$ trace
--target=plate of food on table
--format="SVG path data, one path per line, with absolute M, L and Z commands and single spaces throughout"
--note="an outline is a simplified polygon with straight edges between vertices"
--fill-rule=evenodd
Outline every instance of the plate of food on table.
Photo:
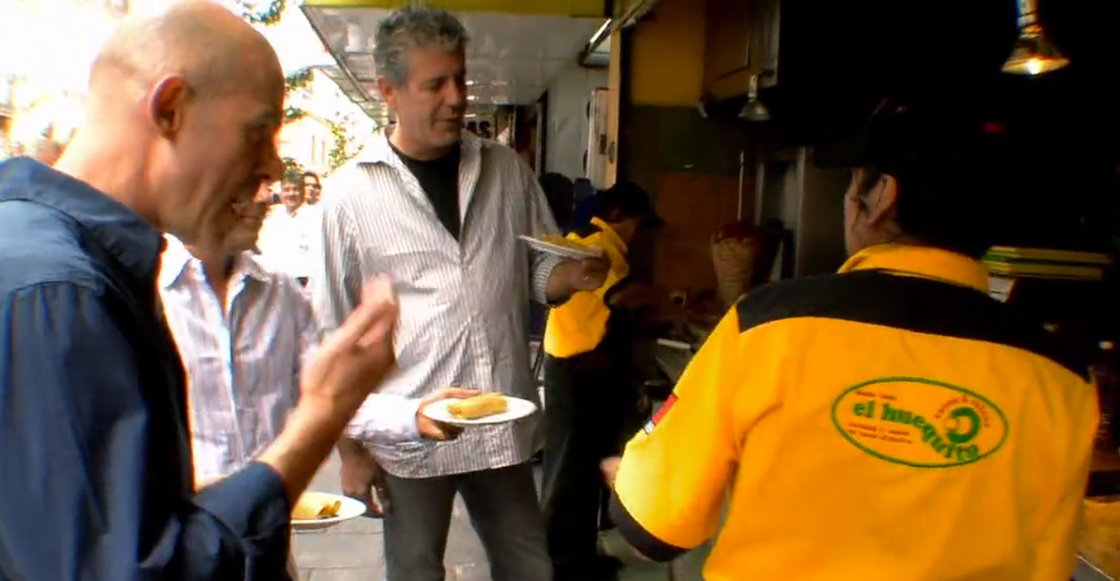
M 438 422 L 459 426 L 498 424 L 512 422 L 529 416 L 536 412 L 537 406 L 528 400 L 499 393 L 484 393 L 477 396 L 460 399 L 445 399 L 434 402 L 425 407 L 422 413 L 429 418 Z
M 578 259 L 597 258 L 603 256 L 603 249 L 598 246 L 585 244 L 556 235 L 550 235 L 535 237 L 522 235 L 518 237 L 525 242 L 531 249 L 567 258 Z
M 307 491 L 302 494 L 291 511 L 291 523 L 294 530 L 314 530 L 326 528 L 363 515 L 366 511 L 367 507 L 360 501 L 337 494 L 313 491 Z

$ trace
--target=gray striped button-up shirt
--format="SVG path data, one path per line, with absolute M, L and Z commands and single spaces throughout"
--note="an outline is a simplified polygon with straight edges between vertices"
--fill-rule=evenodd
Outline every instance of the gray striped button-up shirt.
M 162 256 L 159 285 L 166 316 L 188 375 L 189 415 L 196 482 L 202 484 L 221 478 L 245 466 L 276 438 L 299 397 L 299 375 L 301 367 L 319 346 L 319 332 L 310 307 L 294 280 L 266 271 L 248 251 L 238 256 L 224 304 L 210 287 L 201 264 L 175 237 L 167 236 L 167 246 Z
M 248 464 L 278 436 L 300 396 L 299 378 L 302 367 L 310 361 L 319 344 L 320 334 L 309 303 L 297 282 L 288 276 L 266 270 L 249 251 L 238 255 L 224 304 L 220 301 L 208 282 L 201 262 L 175 237 L 168 235 L 159 280 L 161 303 L 187 373 L 189 413 L 196 484 L 205 484 L 226 476 Z M 390 423 L 394 416 L 391 409 L 381 409 L 384 418 L 377 436 L 384 441 L 418 440 L 414 422 Z
M 323 257 L 312 277 L 315 308 L 325 330 L 335 329 L 359 302 L 362 282 L 377 274 L 391 276 L 399 295 L 401 315 L 396 345 L 398 368 L 385 380 L 380 392 L 369 397 L 348 428 L 348 436 L 367 442 L 382 466 L 396 476 L 414 478 L 440 476 L 509 466 L 526 461 L 538 447 L 538 415 L 512 424 L 467 429 L 456 441 L 379 444 L 379 432 L 404 420 L 388 414 L 415 414 L 419 399 L 441 387 L 454 386 L 506 393 L 540 403 L 530 370 L 527 331 L 529 297 L 544 302 L 546 282 L 558 260 L 544 255 L 532 255 L 516 236 L 555 234 L 557 229 L 535 175 L 512 150 L 464 132 L 459 175 L 460 241 L 443 227 L 420 184 L 390 147 L 384 133 L 377 135 L 358 158 L 337 171 L 325 186 L 323 202 Z

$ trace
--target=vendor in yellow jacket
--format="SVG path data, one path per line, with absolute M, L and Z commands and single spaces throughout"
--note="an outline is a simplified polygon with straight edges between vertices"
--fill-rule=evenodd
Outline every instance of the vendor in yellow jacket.
M 640 426 L 641 418 L 624 437 L 627 419 L 637 411 L 638 391 L 632 379 L 630 347 L 634 340 L 632 316 L 636 298 L 647 294 L 648 287 L 632 280 L 627 259 L 631 244 L 640 238 L 640 234 L 660 222 L 645 191 L 633 183 L 622 182 L 596 195 L 594 215 L 590 223 L 567 235 L 568 240 L 600 249 L 612 264 L 604 284 L 598 290 L 575 293 L 568 301 L 549 312 L 543 346 L 545 353 L 545 413 L 547 433 L 542 465 L 542 504 L 556 581 L 599 581 L 614 578 L 614 564 L 596 554 L 600 508 L 604 487 L 598 466 L 604 458 L 618 453 L 624 440 Z
M 1069 581 L 1074 566 L 1076 537 L 1098 415 L 1095 391 L 1087 380 L 1087 362 L 1063 352 L 1039 324 L 1020 317 L 1013 308 L 989 298 L 987 273 L 977 260 L 989 246 L 999 177 L 989 156 L 1001 138 L 999 125 L 966 119 L 922 117 L 919 110 L 889 104 L 874 115 L 851 165 L 854 174 L 843 205 L 849 258 L 838 274 L 786 281 L 751 292 L 722 320 L 681 378 L 671 399 L 627 447 L 621 460 L 603 464 L 615 487 L 610 513 L 626 540 L 651 559 L 669 560 L 717 535 L 703 575 L 707 581 L 980 581 Z

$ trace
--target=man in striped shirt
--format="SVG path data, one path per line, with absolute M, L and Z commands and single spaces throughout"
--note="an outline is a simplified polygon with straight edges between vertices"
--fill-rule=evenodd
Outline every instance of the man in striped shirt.
M 299 399 L 300 371 L 310 361 L 320 342 L 319 328 L 299 283 L 289 276 L 267 270 L 251 252 L 272 198 L 268 185 L 264 183 L 253 201 L 235 204 L 238 222 L 225 238 L 221 251 L 207 252 L 168 235 L 158 281 L 165 314 L 187 373 L 189 420 L 195 481 L 199 489 L 248 465 L 280 434 L 287 418 Z M 388 413 L 377 436 L 386 442 L 415 439 L 414 422 L 391 423 L 402 414 Z M 467 394 L 446 390 L 434 394 L 436 398 Z M 289 569 L 295 579 L 295 567 Z
M 321 337 L 308 301 L 302 295 L 297 282 L 288 276 L 268 271 L 250 251 L 268 211 L 269 188 L 263 184 L 256 200 L 238 207 L 239 223 L 226 237 L 222 251 L 208 253 L 168 235 L 158 280 L 166 316 L 188 375 L 189 417 L 196 484 L 205 484 L 231 473 L 250 461 L 275 438 L 299 396 L 299 370 L 317 348 Z
M 530 292 L 537 302 L 560 303 L 575 291 L 595 289 L 603 282 L 608 265 L 603 260 L 565 261 L 553 256 L 531 255 L 517 236 L 556 234 L 557 229 L 535 176 L 514 151 L 461 130 L 467 103 L 464 57 L 466 31 L 454 15 L 428 6 L 398 9 L 379 24 L 374 45 L 379 87 L 398 120 L 392 132 L 379 134 L 355 161 L 337 171 L 328 185 L 332 194 L 323 200 L 324 259 L 311 277 L 317 311 L 327 329 L 340 324 L 359 301 L 359 281 L 375 272 L 393 278 L 402 306 L 396 348 L 398 365 L 377 395 L 367 399 L 346 434 L 369 445 L 382 468 L 393 507 L 386 516 L 384 534 L 388 581 L 443 581 L 443 559 L 454 496 L 461 494 L 490 560 L 491 575 L 495 581 L 548 581 L 553 577 L 529 459 L 540 446 L 537 417 L 510 424 L 469 428 L 449 442 L 445 430 L 422 415 L 424 396 L 446 386 L 462 386 L 539 400 L 531 375 L 526 331 Z M 411 420 L 426 441 L 393 444 L 376 443 L 379 434 Z M 381 410 L 401 412 L 392 422 Z

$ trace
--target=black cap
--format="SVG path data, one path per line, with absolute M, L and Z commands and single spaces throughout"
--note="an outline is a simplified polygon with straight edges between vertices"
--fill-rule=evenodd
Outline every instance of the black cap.
M 648 193 L 637 184 L 627 181 L 621 181 L 600 192 L 596 197 L 596 214 L 605 213 L 610 210 L 617 209 L 626 217 L 636 217 L 641 218 L 645 226 L 654 227 L 661 226 L 665 222 L 655 211 Z
M 1016 202 L 1017 190 L 1014 186 L 1016 159 L 1007 141 L 1004 126 L 968 107 L 932 106 L 886 100 L 875 110 L 863 131 L 847 144 L 821 147 L 814 150 L 814 163 L 820 166 L 860 168 L 891 176 L 898 182 L 901 194 L 896 219 L 907 234 L 931 246 L 944 248 L 970 256 L 978 256 L 1004 234 L 1006 207 Z
M 1003 153 L 1005 133 L 1003 125 L 974 112 L 955 107 L 904 104 L 887 98 L 873 112 L 866 126 L 851 141 L 829 144 L 814 149 L 813 162 L 820 167 L 874 167 L 885 174 L 900 175 L 925 174 L 942 171 L 951 167 L 958 171 L 963 168 L 982 168 L 986 165 L 995 163 Z

